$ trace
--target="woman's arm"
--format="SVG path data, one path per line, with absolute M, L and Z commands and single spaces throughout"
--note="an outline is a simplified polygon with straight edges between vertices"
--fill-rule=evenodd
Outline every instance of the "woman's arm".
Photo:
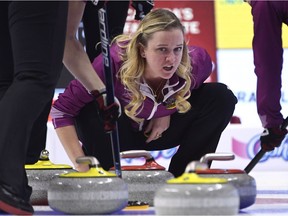
M 210 56 L 206 50 L 204 48 L 195 46 L 191 46 L 190 48 L 189 46 L 189 54 L 191 59 L 192 69 L 192 75 L 194 79 L 192 80 L 192 84 L 191 88 L 194 89 L 198 88 L 211 74 L 212 72 L 212 61 Z
M 76 33 L 82 18 L 86 3 L 83 1 L 69 1 L 69 5 L 67 26 L 66 41 L 65 46 L 64 57 L 63 62 L 66 67 L 85 87 L 89 92 L 95 89 L 100 90 L 106 87 L 97 74 L 93 68 L 91 63 L 86 52 L 85 51 L 83 46 L 80 41 L 76 37 Z
M 100 90 L 106 87 L 95 71 L 81 42 L 76 38 L 76 34 L 83 15 L 86 4 L 86 1 L 69 1 L 69 5 L 67 27 L 65 46 L 63 62 L 66 67 L 89 92 L 96 89 Z M 89 169 L 88 165 L 80 165 L 76 163 L 76 158 L 84 155 L 81 144 L 79 141 L 76 130 L 74 125 L 63 125 L 65 126 L 56 127 L 56 132 L 62 145 L 65 150 L 75 169 L 79 171 L 86 171 Z M 69 116 L 77 115 L 78 111 L 83 105 L 92 99 L 86 95 L 80 94 L 79 91 L 81 90 L 79 86 L 70 84 L 61 98 L 55 102 L 54 106 Z M 57 116 L 57 112 L 55 112 L 54 120 L 56 125 Z M 73 94 L 82 95 L 79 99 Z M 77 104 L 77 106 L 70 106 L 70 104 Z M 75 99 L 71 103 L 71 98 Z M 63 119 L 62 115 L 59 120 Z M 77 92 L 75 91 L 77 86 Z
M 76 163 L 76 158 L 80 157 L 81 156 L 85 156 L 78 138 L 74 125 L 69 125 L 71 126 L 68 126 L 56 128 L 56 132 L 63 147 L 72 163 L 73 163 L 75 169 L 79 171 L 88 171 L 89 167 L 88 165 L 80 164 Z

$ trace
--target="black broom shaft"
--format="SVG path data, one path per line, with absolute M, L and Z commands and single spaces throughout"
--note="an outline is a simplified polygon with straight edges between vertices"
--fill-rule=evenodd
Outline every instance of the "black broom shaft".
M 246 167 L 244 170 L 247 174 L 250 172 L 261 159 L 265 154 L 266 152 L 265 150 L 261 148 L 260 150 L 254 157 Z M 287 127 L 288 123 L 288 116 L 283 122 L 281 126 L 281 129 L 285 129 Z
M 261 148 L 260 150 L 254 157 L 246 167 L 244 170 L 247 174 L 250 172 L 261 159 L 265 154 L 267 152 Z
M 105 73 L 106 95 L 107 93 L 106 99 L 107 105 L 111 105 L 114 101 L 114 94 L 113 75 L 111 62 L 110 55 L 110 44 L 108 26 L 106 7 L 106 5 L 105 4 L 103 8 L 99 9 L 98 13 L 99 17 L 99 25 L 101 41 L 101 44 L 103 59 Z M 111 144 L 113 156 L 113 158 L 115 170 L 116 175 L 121 178 L 122 177 L 121 166 L 120 147 L 119 145 L 118 126 L 116 121 L 115 125 L 115 129 L 110 132 Z

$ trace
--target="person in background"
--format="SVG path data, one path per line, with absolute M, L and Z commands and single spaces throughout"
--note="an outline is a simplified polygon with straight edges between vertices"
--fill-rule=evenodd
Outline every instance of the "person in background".
M 104 6 L 105 1 L 101 0 L 95 5 L 90 1 L 86 1 L 85 9 L 82 20 L 84 28 L 86 46 L 86 51 L 89 57 L 90 61 L 93 61 L 96 56 L 100 54 L 101 50 L 101 46 L 96 46 L 100 41 L 98 13 L 98 10 Z M 39 159 L 40 154 L 42 150 L 46 148 L 47 126 L 47 117 L 50 112 L 53 98 L 53 94 L 50 100 L 45 107 L 42 113 L 37 120 L 34 125 L 32 135 L 30 139 L 27 154 L 26 160 L 26 164 L 32 164 L 36 163 Z M 130 2 L 128 1 L 106 1 L 106 7 L 109 12 L 109 31 L 111 34 L 110 38 L 123 33 L 123 30 L 125 23 Z
M 237 100 L 232 91 L 228 89 L 226 85 L 221 83 L 204 83 L 211 73 L 212 67 L 211 59 L 207 52 L 202 48 L 194 46 L 187 46 L 185 38 L 184 28 L 178 18 L 171 11 L 163 9 L 155 9 L 146 15 L 140 23 L 136 32 L 130 35 L 123 34 L 116 37 L 111 46 L 110 52 L 113 69 L 115 95 L 119 100 L 123 113 L 118 119 L 120 146 L 121 151 L 130 150 L 160 150 L 180 146 L 171 160 L 169 171 L 177 177 L 183 173 L 188 163 L 194 160 L 198 160 L 207 153 L 215 152 L 222 132 L 229 122 L 233 113 Z M 80 70 L 87 71 L 89 67 L 95 70 L 94 75 L 99 77 L 94 90 L 89 91 L 76 79 L 71 82 L 55 102 L 51 110 L 52 121 L 61 142 L 69 157 L 78 171 L 87 171 L 89 166 L 77 164 L 75 159 L 86 154 L 97 158 L 104 169 L 108 170 L 114 165 L 109 135 L 105 132 L 113 130 L 113 123 L 119 115 L 117 103 L 112 104 L 111 107 L 105 107 L 105 95 L 106 91 L 104 83 L 105 79 L 102 54 L 93 61 L 93 65 L 85 63 L 80 58 L 75 62 L 70 62 Z M 74 17 L 80 7 L 75 7 Z M 68 60 L 65 64 L 69 67 Z M 78 27 L 76 21 L 74 27 Z
M 118 35 L 123 33 L 123 30 L 125 25 L 128 12 L 129 4 L 130 6 L 130 1 L 116 1 L 110 0 L 106 1 L 100 0 L 95 6 L 91 1 L 87 1 L 85 7 L 82 19 L 85 37 L 85 43 L 86 51 L 91 62 L 101 53 L 101 46 L 99 45 L 100 41 L 99 26 L 98 10 L 106 5 L 107 14 L 109 22 L 109 29 L 110 39 L 111 39 Z
M 0 210 L 10 214 L 20 215 L 33 214 L 34 210 L 29 202 L 32 189 L 28 184 L 27 178 L 24 166 L 28 156 L 28 149 L 32 140 L 37 140 L 35 130 L 38 124 L 43 118 L 43 113 L 46 114 L 46 123 L 48 117 L 47 104 L 51 104 L 51 100 L 63 65 L 62 63 L 65 41 L 66 24 L 67 19 L 68 3 L 64 1 L 52 1 L 48 2 L 34 1 L 30 2 L 22 1 L 0 1 L 0 26 L 1 30 L 0 39 L 0 117 L 1 121 L 0 134 Z
M 264 1 L 252 0 L 247 2 L 251 5 L 251 11 L 253 18 L 253 25 L 254 34 L 252 44 L 254 58 L 255 72 L 257 79 L 256 95 L 257 111 L 264 130 L 260 138 L 261 148 L 267 151 L 271 151 L 280 146 L 287 133 L 287 128 L 281 128 L 283 121 L 283 116 L 281 112 L 282 107 L 280 103 L 282 82 L 281 76 L 282 72 L 283 60 L 282 29 L 282 24 L 288 24 L 288 1 L 276 1 L 272 0 Z
M 104 6 L 104 3 L 106 3 L 106 7 L 109 12 L 109 32 L 111 32 L 110 38 L 123 33 L 123 29 L 126 21 L 127 13 L 130 3 L 129 1 L 106 1 L 101 0 L 95 5 L 90 1 L 86 1 L 84 4 L 86 3 L 85 9 L 82 20 L 84 28 L 86 46 L 86 51 L 89 57 L 90 61 L 93 61 L 96 56 L 100 54 L 101 50 L 101 46 L 96 46 L 100 41 L 98 13 L 98 10 Z M 30 137 L 26 160 L 26 164 L 32 164 L 36 163 L 39 159 L 40 154 L 42 150 L 46 148 L 47 126 L 47 117 L 50 112 L 53 98 L 53 94 L 50 100 L 44 108 L 42 113 L 37 120 L 34 125 L 32 131 L 33 136 Z

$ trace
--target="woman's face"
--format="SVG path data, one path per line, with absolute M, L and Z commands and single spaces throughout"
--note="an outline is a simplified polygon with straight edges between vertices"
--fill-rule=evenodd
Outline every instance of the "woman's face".
M 171 29 L 173 30 L 155 32 L 152 36 L 148 42 L 146 47 L 141 47 L 141 53 L 142 57 L 146 59 L 146 66 L 144 74 L 144 78 L 147 80 L 156 79 L 158 78 L 167 79 L 171 78 L 176 71 L 181 61 L 183 52 L 183 47 L 184 37 L 183 32 L 179 29 Z

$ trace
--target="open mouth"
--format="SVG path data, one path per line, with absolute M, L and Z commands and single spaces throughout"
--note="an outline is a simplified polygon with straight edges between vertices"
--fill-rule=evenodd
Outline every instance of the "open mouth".
M 171 71 L 173 68 L 173 66 L 166 66 L 162 68 L 166 71 Z

